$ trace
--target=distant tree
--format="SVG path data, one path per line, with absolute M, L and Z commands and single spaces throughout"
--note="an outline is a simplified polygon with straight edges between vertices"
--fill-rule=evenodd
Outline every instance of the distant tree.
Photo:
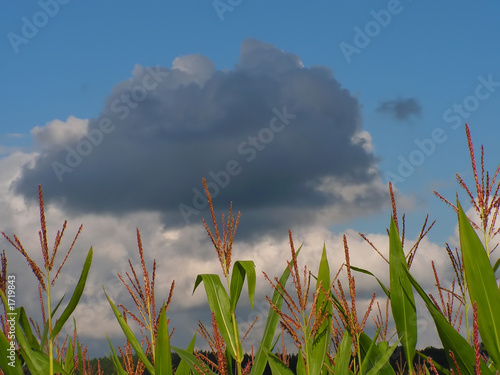
M 443 367 L 447 369 L 450 369 L 449 365 L 447 361 L 445 350 L 441 348 L 441 349 L 430 346 L 420 351 L 423 354 L 429 357 L 430 357 L 437 363 Z
M 423 354 L 431 358 L 442 367 L 450 370 L 444 349 L 435 348 L 431 346 L 419 351 Z M 402 347 L 396 348 L 396 349 L 391 357 L 390 362 L 391 366 L 397 371 L 404 368 L 407 370 L 406 361 Z M 90 363 L 93 368 L 97 368 L 97 362 L 99 359 L 101 370 L 107 375 L 117 375 L 112 362 L 108 357 L 103 357 L 90 360 Z M 298 357 L 297 354 L 288 354 L 288 361 L 290 369 L 295 375 Z M 172 364 L 174 369 L 177 368 L 180 362 L 180 358 L 174 351 L 172 354 Z M 204 351 L 199 351 L 208 358 L 215 361 L 216 357 L 215 353 Z M 249 354 L 245 354 L 244 359 L 242 363 L 243 367 L 250 361 L 251 357 Z M 272 372 L 268 364 L 263 374 L 264 375 L 272 375 Z M 416 355 L 413 364 L 422 363 L 423 359 Z M 138 359 L 137 354 L 132 357 L 135 364 Z M 150 375 L 150 373 L 145 369 L 143 375 Z M 487 355 L 486 350 L 481 353 Z

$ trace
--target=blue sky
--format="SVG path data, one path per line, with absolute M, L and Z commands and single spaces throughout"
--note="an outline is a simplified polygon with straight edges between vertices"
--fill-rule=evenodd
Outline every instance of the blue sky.
M 244 41 L 252 37 L 260 51 L 283 51 L 297 56 L 308 73 L 317 66 L 333 75 L 324 82 L 337 82 L 339 86 L 327 86 L 343 98 L 336 118 L 343 116 L 343 105 L 359 104 L 356 132 L 368 132 L 370 150 L 365 154 L 379 178 L 371 176 L 367 188 L 375 191 L 355 200 L 351 213 L 340 214 L 349 210 L 349 198 L 339 204 L 327 200 L 335 214 L 314 215 L 322 196 L 303 203 L 310 214 L 303 220 L 289 221 L 292 228 L 305 228 L 307 219 L 331 230 L 332 236 L 351 230 L 383 234 L 389 220 L 389 208 L 382 192 L 389 176 L 393 178 L 414 235 L 426 213 L 439 222 L 429 238 L 440 247 L 454 235 L 455 215 L 431 194 L 436 189 L 452 199 L 456 190 L 455 173 L 460 173 L 467 181 L 472 182 L 463 123 L 469 122 L 476 147 L 484 143 L 488 170 L 494 170 L 500 157 L 498 143 L 500 110 L 500 29 L 498 25 L 499 4 L 493 1 L 470 2 L 380 1 L 360 4 L 346 1 L 287 2 L 239 1 L 221 1 L 127 2 L 90 0 L 86 2 L 68 1 L 46 8 L 53 15 L 45 16 L 43 5 L 55 2 L 6 2 L 0 16 L 3 89 L 0 93 L 0 160 L 2 167 L 5 220 L 1 230 L 12 231 L 27 230 L 34 220 L 12 219 L 16 214 L 32 212 L 33 201 L 22 199 L 35 193 L 37 182 L 41 182 L 58 218 L 70 217 L 74 223 L 100 215 L 110 228 L 124 224 L 123 218 L 134 213 L 157 215 L 148 219 L 159 232 L 172 224 L 181 234 L 191 229 L 180 226 L 164 202 L 159 210 L 143 196 L 152 192 L 132 180 L 117 194 L 103 194 L 102 210 L 93 206 L 85 195 L 79 204 L 72 204 L 71 186 L 57 181 L 41 161 L 56 155 L 57 136 L 62 134 L 65 145 L 75 144 L 78 140 L 69 136 L 76 125 L 69 117 L 90 121 L 89 129 L 103 117 L 112 98 L 126 86 L 135 71 L 137 80 L 146 71 L 135 66 L 171 68 L 175 58 L 193 54 L 204 56 L 195 69 L 209 66 L 208 58 L 223 76 L 247 70 L 249 61 L 239 60 Z M 127 180 L 123 166 L 113 160 L 126 157 L 111 150 L 132 150 L 128 158 L 131 168 L 147 169 L 132 152 L 143 150 L 137 138 L 122 138 L 132 143 L 126 145 L 111 133 L 89 158 L 98 165 L 108 161 L 110 169 L 101 170 L 84 166 L 66 175 L 73 184 L 105 181 L 111 175 L 122 183 Z M 311 165 L 335 164 L 338 168 L 323 173 L 334 184 L 344 184 L 335 172 L 353 163 L 356 155 L 339 152 L 334 160 L 311 156 L 315 142 L 335 136 L 335 131 L 323 135 L 320 128 L 312 128 L 294 147 L 297 153 L 308 154 L 303 171 L 298 158 L 296 174 L 305 174 Z M 249 170 L 255 185 L 246 186 L 249 194 L 271 202 L 273 187 L 260 183 L 268 179 L 279 185 L 279 172 L 269 172 L 264 166 L 274 162 L 263 152 L 259 155 L 259 168 L 243 165 L 242 179 Z M 282 199 L 277 206 L 265 203 L 249 215 L 248 230 L 243 229 L 243 247 L 254 243 L 260 214 L 273 223 L 270 206 L 278 216 L 297 215 L 297 203 Z M 180 156 L 178 163 L 193 169 L 199 155 L 194 152 Z M 134 252 L 133 242 L 114 250 L 124 259 Z M 239 193 L 230 186 L 220 198 L 233 199 L 237 210 Z M 20 175 L 23 163 L 38 161 L 34 171 Z M 238 141 L 259 130 L 250 127 L 235 136 Z M 412 160 L 415 164 L 405 177 L 397 170 Z M 146 128 L 148 116 L 126 120 Z M 215 136 L 205 149 L 224 147 Z M 95 242 L 108 243 L 103 232 L 95 235 Z M 122 202 L 133 200 L 136 193 L 138 204 L 121 207 Z M 265 235 L 278 242 L 286 236 L 286 230 L 278 236 Z M 190 74 L 188 58 L 178 64 Z M 226 143 L 230 156 L 238 143 Z M 176 175 L 164 175 L 165 180 L 175 184 Z M 129 232 L 133 234 L 135 219 L 129 219 Z M 320 97 L 318 82 L 311 95 Z M 65 123 L 62 128 L 53 126 L 55 119 Z M 42 25 L 33 31 L 26 22 Z M 210 167 L 220 168 L 223 156 Z M 10 184 L 21 176 L 17 190 Z M 192 99 L 187 93 L 186 116 Z M 156 179 L 142 182 L 154 187 Z M 266 119 L 272 117 L 272 111 L 261 115 Z M 310 113 L 309 122 L 313 122 L 317 113 Z M 124 201 L 109 202 L 115 195 Z M 288 223 L 286 219 L 278 228 L 282 230 Z M 242 207 L 252 207 L 250 199 Z M 320 111 L 328 111 L 328 102 Z M 99 192 L 89 188 L 89 195 Z

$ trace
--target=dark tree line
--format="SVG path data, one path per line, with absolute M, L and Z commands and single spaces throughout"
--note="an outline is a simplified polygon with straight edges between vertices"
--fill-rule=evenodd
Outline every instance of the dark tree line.
M 435 348 L 431 346 L 419 351 L 423 354 L 433 359 L 437 363 L 446 369 L 450 369 L 447 360 L 444 349 Z M 101 369 L 105 375 L 112 375 L 116 374 L 111 360 L 106 357 L 89 360 L 92 367 L 97 368 L 97 361 L 99 360 Z M 391 366 L 396 370 L 403 368 L 403 365 L 407 369 L 404 353 L 401 347 L 397 347 L 390 359 Z M 297 354 L 289 354 L 289 368 L 295 373 L 297 361 Z M 172 355 L 172 363 L 175 369 L 180 362 L 180 357 L 174 352 Z M 204 351 L 199 352 L 204 355 L 216 363 L 215 353 Z M 246 354 L 243 361 L 243 367 L 247 364 L 250 359 L 250 355 Z M 419 362 L 423 364 L 423 359 L 417 355 L 414 360 L 415 365 Z M 264 375 L 272 375 L 271 369 L 267 365 Z M 138 358 L 135 354 L 133 358 L 135 365 L 137 362 Z M 148 371 L 144 369 L 144 375 L 151 375 Z

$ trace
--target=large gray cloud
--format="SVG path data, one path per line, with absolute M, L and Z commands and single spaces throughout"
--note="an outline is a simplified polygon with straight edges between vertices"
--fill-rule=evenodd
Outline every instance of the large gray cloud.
M 418 101 L 414 98 L 408 98 L 406 99 L 400 98 L 392 100 L 387 100 L 382 102 L 377 109 L 377 111 L 389 114 L 399 121 L 404 121 L 408 119 L 413 116 L 420 117 L 422 110 L 421 106 Z
M 109 213 L 116 214 L 147 210 L 160 211 L 165 224 L 172 226 L 183 225 L 187 222 L 198 222 L 209 214 L 201 197 L 203 176 L 209 181 L 217 208 L 226 208 L 230 200 L 244 213 L 247 228 L 283 229 L 295 224 L 310 222 L 317 212 L 326 208 L 345 205 L 367 211 L 379 208 L 384 192 L 378 185 L 379 177 L 369 135 L 363 132 L 359 101 L 334 78 L 330 69 L 323 67 L 304 68 L 298 56 L 249 38 L 242 43 L 239 64 L 232 70 L 218 72 L 207 56 L 191 55 L 177 58 L 171 68 L 136 66 L 130 79 L 116 85 L 107 99 L 99 117 L 88 120 L 86 134 L 75 140 L 74 120 L 67 122 L 67 134 L 63 137 L 61 125 L 49 127 L 51 131 L 37 130 L 40 155 L 34 164 L 24 167 L 21 178 L 15 183 L 15 191 L 33 199 L 37 184 L 43 184 L 46 201 L 58 201 L 69 212 Z M 347 198 L 345 188 L 350 186 L 374 186 Z

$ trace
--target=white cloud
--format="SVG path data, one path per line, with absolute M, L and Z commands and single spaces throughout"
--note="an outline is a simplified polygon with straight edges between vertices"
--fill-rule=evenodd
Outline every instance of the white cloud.
M 36 143 L 43 151 L 54 151 L 61 148 L 70 143 L 75 142 L 82 138 L 87 132 L 88 120 L 84 119 L 80 119 L 70 115 L 66 121 L 62 121 L 58 119 L 52 121 L 43 126 L 36 126 L 30 132 Z
M 194 82 L 201 86 L 212 76 L 215 71 L 215 66 L 211 60 L 204 56 L 199 54 L 194 54 L 178 57 L 173 61 L 172 65 L 173 69 L 178 69 L 189 74 Z

